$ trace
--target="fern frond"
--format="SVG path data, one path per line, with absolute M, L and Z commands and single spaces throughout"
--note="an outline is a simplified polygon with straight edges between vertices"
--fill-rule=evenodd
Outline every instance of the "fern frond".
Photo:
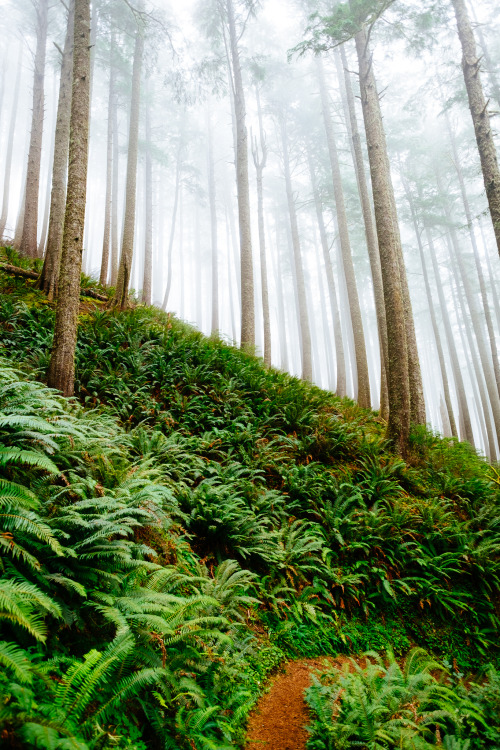
M 23 683 L 31 683 L 32 679 L 31 664 L 26 655 L 26 652 L 17 646 L 16 644 L 2 641 L 0 644 L 0 664 L 8 670 L 14 673 L 16 680 Z

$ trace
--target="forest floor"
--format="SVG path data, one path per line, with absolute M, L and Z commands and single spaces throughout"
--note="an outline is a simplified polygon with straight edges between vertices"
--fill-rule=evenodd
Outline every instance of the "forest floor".
M 350 659 L 341 656 L 336 658 L 326 657 L 305 659 L 288 662 L 283 671 L 271 679 L 268 691 L 262 696 L 249 718 L 245 750 L 305 750 L 309 735 L 305 728 L 309 721 L 308 709 L 304 700 L 304 690 L 310 686 L 313 672 L 333 667 L 341 668 Z

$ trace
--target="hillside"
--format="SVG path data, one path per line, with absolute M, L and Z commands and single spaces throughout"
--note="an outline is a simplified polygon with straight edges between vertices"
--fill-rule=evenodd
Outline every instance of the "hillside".
M 244 741 L 246 717 L 262 690 L 267 676 L 286 658 L 392 650 L 399 660 L 418 645 L 449 666 L 456 702 L 466 699 L 457 673 L 478 674 L 481 687 L 467 697 L 471 706 L 459 732 L 451 718 L 432 720 L 443 727 L 425 747 L 438 744 L 443 734 L 475 738 L 473 748 L 498 747 L 500 728 L 494 729 L 494 671 L 483 677 L 487 664 L 499 665 L 498 639 L 500 608 L 500 475 L 467 445 L 418 428 L 411 437 L 411 457 L 406 463 L 389 452 L 378 415 L 275 370 L 265 370 L 261 361 L 150 307 L 110 313 L 103 304 L 83 296 L 77 354 L 77 400 L 67 401 L 44 387 L 55 309 L 31 281 L 0 272 L 0 480 L 2 567 L 0 585 L 1 739 L 5 748 L 216 748 L 233 748 Z M 312 749 L 352 746 L 326 743 L 324 728 Z

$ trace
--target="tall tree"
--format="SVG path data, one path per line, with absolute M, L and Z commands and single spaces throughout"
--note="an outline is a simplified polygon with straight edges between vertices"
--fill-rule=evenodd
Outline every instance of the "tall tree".
M 144 49 L 144 31 L 142 20 L 138 20 L 138 26 L 136 31 L 132 78 L 132 88 L 130 108 L 126 184 L 124 220 L 120 262 L 113 305 L 125 309 L 128 303 L 128 290 L 132 268 L 134 244 L 136 212 L 137 172 L 139 128 L 141 78 Z
M 383 291 L 383 285 L 378 244 L 363 157 L 361 141 L 356 114 L 354 94 L 345 49 L 341 45 L 340 52 L 336 51 L 335 58 L 341 91 L 345 93 L 343 97 L 348 129 L 352 144 L 353 157 L 362 211 L 373 285 L 379 342 L 381 363 L 380 414 L 383 419 L 388 420 L 388 399 L 386 365 L 388 357 L 387 328 Z M 342 87 L 342 76 L 346 87 Z
M 113 186 L 113 119 L 116 93 L 115 90 L 115 69 L 113 57 L 114 47 L 114 34 L 112 33 L 111 38 L 109 62 L 109 87 L 108 102 L 107 135 L 106 178 L 105 212 L 104 223 L 103 244 L 100 277 L 100 283 L 103 285 L 107 284 L 109 276 L 109 269 L 111 237 L 111 227 L 113 196 L 112 194 Z
M 490 113 L 483 89 L 480 74 L 481 60 L 477 53 L 476 43 L 467 10 L 465 0 L 452 0 L 456 18 L 459 37 L 463 52 L 462 66 L 473 123 L 481 162 L 482 172 L 499 254 L 500 254 L 500 172 L 490 119 Z
M 153 171 L 152 148 L 151 121 L 151 104 L 148 96 L 147 98 L 145 112 L 145 238 L 144 261 L 144 268 L 142 290 L 142 302 L 146 305 L 151 305 L 152 301 L 152 277 L 153 255 Z M 148 89 L 147 94 L 151 93 Z
M 259 142 L 255 136 L 252 143 L 252 152 L 256 175 L 258 203 L 258 222 L 260 257 L 262 306 L 264 337 L 264 362 L 269 368 L 271 365 L 271 329 L 269 307 L 269 299 L 267 269 L 266 244 L 264 221 L 264 206 L 263 173 L 267 163 L 268 151 L 264 130 L 259 88 L 257 84 L 256 89 L 256 95 L 259 129 Z
M 88 153 L 90 96 L 90 0 L 75 0 L 73 68 L 72 86 L 73 90 L 71 110 L 67 195 L 58 296 L 57 300 L 54 339 L 48 373 L 48 384 L 70 397 L 74 392 L 75 352 L 76 348 L 85 213 Z
M 347 289 L 354 341 L 356 372 L 357 370 L 357 400 L 360 406 L 370 409 L 371 401 L 369 375 L 364 332 L 351 248 L 347 216 L 337 147 L 335 137 L 322 61 L 318 57 L 318 74 L 323 116 L 331 168 L 340 245 Z
M 68 162 L 72 92 L 73 61 L 74 25 L 74 0 L 70 0 L 66 36 L 62 59 L 57 113 L 54 144 L 54 158 L 52 168 L 52 186 L 48 233 L 46 253 L 42 270 L 39 281 L 40 288 L 44 290 L 50 299 L 54 299 L 56 294 L 59 274 L 64 223 L 66 195 L 66 182 Z
M 229 37 L 229 42 L 235 115 L 236 169 L 240 239 L 241 293 L 241 347 L 254 347 L 255 343 L 254 280 L 251 233 L 251 220 L 248 157 L 248 136 L 246 124 L 246 107 L 241 64 L 239 42 L 241 34 L 237 30 L 234 0 L 225 0 Z M 250 10 L 254 9 L 256 4 L 251 1 Z
M 18 125 L 17 118 L 19 100 L 22 66 L 23 44 L 22 40 L 19 45 L 19 50 L 13 99 L 7 142 L 7 146 L 4 170 L 4 178 L 2 208 L 0 218 L 0 241 L 3 239 L 9 211 L 10 187 L 15 132 Z
M 312 381 L 312 355 L 310 326 L 305 287 L 305 283 L 295 201 L 292 186 L 287 126 L 285 113 L 281 113 L 280 120 L 281 140 L 285 181 L 290 223 L 291 239 L 293 251 L 294 274 L 296 289 L 301 349 L 302 369 L 302 378 L 307 381 Z
M 216 194 L 215 162 L 214 153 L 214 144 L 212 118 L 212 114 L 209 106 L 207 113 L 208 156 L 208 192 L 210 212 L 211 240 L 211 256 L 212 298 L 211 331 L 213 335 L 219 334 L 219 299 L 218 276 L 218 226 L 217 217 Z
M 44 118 L 44 89 L 47 35 L 48 27 L 48 0 L 38 0 L 35 6 L 36 16 L 36 49 L 34 61 L 33 96 L 31 129 L 25 197 L 25 209 L 20 253 L 28 257 L 36 258 L 38 246 L 37 241 L 39 188 Z

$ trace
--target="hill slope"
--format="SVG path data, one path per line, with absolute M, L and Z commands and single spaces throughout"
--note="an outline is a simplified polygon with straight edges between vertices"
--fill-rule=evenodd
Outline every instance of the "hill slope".
M 83 300 L 77 359 L 77 402 L 64 401 L 32 378 L 44 379 L 52 333 L 53 308 L 29 281 L 0 273 L 0 543 L 2 547 L 0 662 L 6 667 L 0 682 L 5 697 L 0 726 L 5 747 L 50 748 L 118 747 L 223 748 L 242 742 L 245 719 L 267 676 L 285 657 L 391 648 L 400 655 L 417 643 L 467 672 L 498 658 L 500 563 L 499 476 L 467 446 L 418 429 L 412 437 L 412 458 L 407 464 L 389 452 L 377 415 L 284 374 L 264 369 L 260 361 L 148 307 L 113 314 L 91 300 Z

